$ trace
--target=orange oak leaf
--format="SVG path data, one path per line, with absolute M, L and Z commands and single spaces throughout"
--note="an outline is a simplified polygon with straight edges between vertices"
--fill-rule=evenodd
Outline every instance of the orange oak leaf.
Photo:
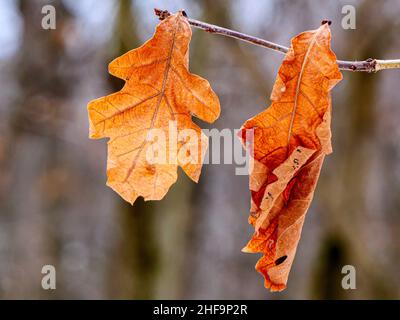
M 282 63 L 271 95 L 272 104 L 266 110 L 245 122 L 240 132 L 243 144 L 250 149 L 252 164 L 249 180 L 251 195 L 251 207 L 249 221 L 255 228 L 255 232 L 243 251 L 263 254 L 255 268 L 265 277 L 265 286 L 272 291 L 280 291 L 285 288 L 296 251 L 306 213 L 310 205 L 325 155 L 331 153 L 331 133 L 330 129 L 331 109 L 330 91 L 342 78 L 335 56 L 330 47 L 330 30 L 328 24 L 323 24 L 319 29 L 301 33 L 292 39 L 291 46 Z M 253 133 L 253 138 L 247 138 L 250 129 Z
M 189 24 L 183 13 L 179 12 L 167 18 L 158 25 L 152 38 L 139 48 L 130 51 L 110 63 L 109 73 L 126 81 L 125 85 L 119 92 L 91 101 L 88 106 L 90 129 L 89 137 L 95 139 L 109 137 L 108 145 L 107 184 L 129 202 L 133 203 L 139 195 L 146 200 L 158 200 L 164 197 L 170 186 L 177 180 L 177 170 L 178 164 L 193 181 L 198 182 L 204 157 L 208 144 L 207 138 L 198 126 L 192 122 L 192 115 L 210 123 L 219 117 L 220 107 L 218 98 L 206 80 L 188 71 L 189 55 L 189 44 L 192 32 Z M 163 161 L 149 161 L 149 154 L 159 155 L 158 159 Z M 177 133 L 184 132 L 183 136 Z M 153 132 L 157 133 L 155 138 Z

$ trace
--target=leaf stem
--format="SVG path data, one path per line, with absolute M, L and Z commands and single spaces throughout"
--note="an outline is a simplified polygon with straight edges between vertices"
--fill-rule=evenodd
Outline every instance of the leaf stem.
M 400 67 L 400 59 L 395 59 L 393 60 L 375 60 L 376 62 L 375 71 L 377 71 L 387 69 L 399 69 Z
M 282 53 L 286 53 L 288 51 L 288 47 L 278 44 L 240 32 L 204 22 L 189 18 L 188 19 L 189 24 L 195 27 L 210 33 L 217 34 L 237 39 L 243 41 L 266 48 Z M 369 58 L 369 59 L 362 61 L 349 61 L 337 60 L 338 65 L 341 70 L 350 71 L 371 72 L 375 72 L 386 69 L 400 69 L 400 59 L 390 60 L 381 60 Z M 155 8 L 154 10 L 159 19 L 163 20 L 171 14 L 169 11 Z M 323 23 L 327 23 L 327 21 L 323 21 Z M 186 15 L 184 11 L 182 12 Z

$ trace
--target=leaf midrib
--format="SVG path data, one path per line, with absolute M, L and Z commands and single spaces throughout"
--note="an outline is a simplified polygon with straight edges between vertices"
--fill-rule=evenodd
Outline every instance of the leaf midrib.
M 179 21 L 179 16 L 176 22 L 169 52 L 164 71 L 162 86 L 158 96 L 157 102 L 151 121 L 148 131 L 154 128 L 155 121 L 161 104 L 162 98 L 164 97 L 169 71 L 171 68 L 171 63 L 173 51 L 175 44 L 176 35 L 180 26 Z M 142 143 L 139 147 L 139 149 L 132 162 L 132 164 L 128 171 L 124 181 L 125 183 L 129 178 L 136 165 L 138 159 L 146 144 L 147 144 L 147 140 L 145 138 Z
M 298 101 L 300 93 L 300 88 L 305 68 L 306 65 L 309 60 L 309 55 L 311 51 L 311 50 L 316 42 L 317 37 L 319 34 L 320 30 L 318 30 L 314 35 L 309 46 L 305 55 L 304 56 L 301 69 L 300 72 L 296 85 L 295 97 L 294 101 L 294 105 L 293 109 L 290 123 L 288 133 L 287 146 L 289 146 L 290 140 L 292 136 L 293 127 L 294 119 L 295 117 L 298 104 Z

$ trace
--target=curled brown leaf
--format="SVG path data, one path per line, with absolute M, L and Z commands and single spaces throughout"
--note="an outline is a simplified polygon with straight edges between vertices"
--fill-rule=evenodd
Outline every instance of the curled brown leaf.
M 241 136 L 244 143 L 249 142 L 253 164 L 250 174 L 251 210 L 249 221 L 255 228 L 255 233 L 243 251 L 264 254 L 255 267 L 265 277 L 265 286 L 273 291 L 279 291 L 285 288 L 296 251 L 306 213 L 310 205 L 325 155 L 331 152 L 331 133 L 330 129 L 331 109 L 330 89 L 343 78 L 336 62 L 336 58 L 330 47 L 331 34 L 327 23 L 315 30 L 304 32 L 293 38 L 290 48 L 281 66 L 271 95 L 272 103 L 268 109 L 245 122 L 241 130 Z M 254 130 L 253 141 L 246 141 L 247 130 Z

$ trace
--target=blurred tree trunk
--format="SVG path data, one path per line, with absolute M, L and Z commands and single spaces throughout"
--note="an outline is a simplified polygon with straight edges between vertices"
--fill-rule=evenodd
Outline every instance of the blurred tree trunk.
M 249 200 L 245 197 L 239 199 L 238 195 L 243 196 L 243 190 L 248 190 L 248 176 L 235 176 L 235 165 L 224 165 L 223 150 L 225 141 L 221 144 L 221 148 L 216 154 L 211 152 L 212 139 L 210 139 L 209 151 L 214 160 L 220 158 L 221 164 L 212 164 L 204 166 L 201 178 L 192 201 L 193 222 L 190 227 L 190 246 L 185 275 L 187 284 L 185 296 L 194 299 L 236 299 L 244 297 L 253 298 L 267 296 L 262 284 L 261 277 L 255 272 L 253 267 L 258 257 L 241 253 L 240 250 L 245 244 L 250 231 L 247 221 Z M 239 128 L 244 115 L 249 114 L 253 111 L 247 108 L 250 104 L 246 98 L 261 93 L 264 97 L 267 78 L 260 71 L 259 67 L 250 50 L 245 52 L 241 50 L 241 45 L 238 41 L 212 35 L 202 32 L 196 32 L 194 37 L 202 39 L 202 48 L 210 48 L 195 60 L 202 60 L 203 66 L 209 66 L 207 77 L 219 97 L 222 109 L 220 119 L 209 127 L 221 130 L 225 128 Z M 203 1 L 202 6 L 203 15 L 195 18 L 226 27 L 231 29 L 231 6 L 225 1 Z M 234 142 L 237 137 L 232 136 L 230 141 Z M 210 58 L 204 60 L 204 55 Z
M 1 288 L 3 298 L 18 298 L 61 297 L 67 292 L 62 289 L 52 293 L 40 289 L 42 266 L 46 264 L 60 266 L 60 209 L 64 204 L 64 196 L 57 189 L 52 189 L 51 184 L 67 184 L 58 137 L 62 127 L 62 120 L 65 115 L 64 100 L 70 93 L 69 77 L 57 71 L 64 60 L 64 27 L 71 17 L 67 9 L 59 2 L 50 2 L 56 9 L 60 22 L 56 30 L 46 31 L 41 28 L 41 9 L 44 1 L 19 1 L 20 13 L 24 22 L 22 46 L 19 53 L 15 68 L 20 94 L 12 109 L 11 122 L 6 154 L 8 155 L 7 169 L 11 192 L 7 191 L 5 214 L 1 218 L 8 226 L 6 231 L 8 243 L 13 245 L 13 249 L 8 252 L 6 273 L 1 275 L 2 282 L 7 281 L 9 287 Z
M 120 232 L 111 265 L 110 284 L 110 296 L 118 298 L 141 299 L 151 299 L 153 296 L 154 277 L 157 267 L 158 248 L 154 243 L 154 235 L 152 231 L 152 227 L 154 222 L 154 211 L 153 206 L 145 206 L 143 199 L 138 199 L 133 206 L 116 196 L 117 200 L 118 223 L 120 226 Z M 136 34 L 136 30 L 139 21 L 133 19 L 132 4 L 131 0 L 123 0 L 117 2 L 115 6 L 116 10 L 116 14 L 114 26 L 114 30 L 111 41 L 113 50 L 110 53 L 109 61 L 104 63 L 106 64 L 113 59 L 140 45 L 140 40 Z M 109 75 L 108 77 L 111 88 L 113 92 L 121 89 L 124 84 L 123 80 Z
M 380 298 L 394 295 L 389 285 L 391 280 L 384 275 L 378 261 L 373 258 L 374 253 L 368 245 L 369 241 L 378 241 L 370 231 L 368 215 L 369 211 L 367 197 L 370 183 L 368 174 L 372 168 L 374 160 L 373 149 L 371 143 L 376 137 L 375 129 L 379 115 L 377 96 L 380 74 L 372 75 L 361 73 L 345 73 L 342 85 L 346 86 L 347 96 L 336 101 L 333 106 L 333 119 L 335 128 L 333 130 L 334 154 L 329 157 L 328 164 L 323 171 L 322 177 L 321 190 L 323 205 L 326 209 L 324 215 L 326 232 L 321 243 L 320 255 L 317 259 L 315 266 L 315 277 L 313 281 L 313 297 L 321 299 L 360 298 Z M 370 35 L 367 42 L 354 39 L 349 41 L 347 57 L 381 57 L 385 55 L 384 46 L 395 35 L 390 21 L 379 21 L 379 25 L 369 26 L 369 14 L 380 8 L 380 4 L 365 0 L 357 10 L 357 28 L 363 30 Z M 357 272 L 357 290 L 344 290 L 341 286 L 341 268 L 347 264 L 354 265 Z M 379 214 L 384 215 L 384 211 Z

